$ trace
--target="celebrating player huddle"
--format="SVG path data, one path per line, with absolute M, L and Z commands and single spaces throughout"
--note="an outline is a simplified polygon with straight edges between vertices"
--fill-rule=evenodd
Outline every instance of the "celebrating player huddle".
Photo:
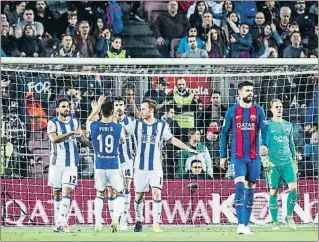
M 94 177 L 96 196 L 94 203 L 95 221 L 95 232 L 102 232 L 102 214 L 105 194 L 107 191 L 109 213 L 112 220 L 111 231 L 127 230 L 127 220 L 129 213 L 131 197 L 130 192 L 133 179 L 135 192 L 134 207 L 136 218 L 135 232 L 142 232 L 142 227 L 144 203 L 142 199 L 151 186 L 153 202 L 153 232 L 163 232 L 160 226 L 162 208 L 161 191 L 163 184 L 163 173 L 161 151 L 163 141 L 168 142 L 180 148 L 193 153 L 198 153 L 173 136 L 167 123 L 154 117 L 156 102 L 150 99 L 144 100 L 141 106 L 141 120 L 125 116 L 125 101 L 121 98 L 106 100 L 102 95 L 98 100 L 92 102 L 92 112 L 87 119 L 87 130 L 90 134 L 95 154 Z M 297 198 L 296 168 L 294 164 L 296 153 L 292 137 L 292 125 L 282 119 L 282 105 L 279 99 L 274 100 L 270 103 L 273 116 L 272 120 L 266 120 L 263 108 L 253 102 L 253 83 L 248 80 L 239 84 L 238 92 L 241 99 L 239 103 L 229 108 L 226 115 L 220 138 L 220 164 L 222 168 L 226 167 L 228 156 L 227 152 L 229 133 L 232 130 L 230 163 L 234 170 L 235 192 L 235 205 L 238 222 L 237 234 L 253 234 L 248 226 L 254 200 L 254 189 L 261 170 L 261 162 L 267 175 L 267 181 L 270 188 L 270 211 L 274 224 L 272 229 L 279 229 L 277 194 L 283 180 L 288 184 L 289 190 L 286 221 L 291 228 L 295 230 L 296 226 L 292 218 L 292 214 Z M 53 189 L 54 198 L 55 226 L 53 232 L 69 232 L 69 227 L 66 220 L 70 204 L 70 197 L 72 192 L 77 184 L 77 169 L 79 154 L 76 140 L 88 145 L 90 141 L 86 139 L 87 132 L 80 130 L 78 121 L 69 115 L 69 104 L 67 99 L 58 100 L 57 110 L 58 116 L 49 122 L 48 129 L 49 138 L 52 144 L 49 180 L 49 184 Z M 261 132 L 261 147 L 259 139 Z

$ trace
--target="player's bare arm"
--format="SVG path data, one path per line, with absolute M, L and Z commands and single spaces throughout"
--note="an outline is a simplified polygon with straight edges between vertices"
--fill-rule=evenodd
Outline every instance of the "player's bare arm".
M 191 148 L 178 139 L 174 137 L 171 140 L 171 144 L 192 153 L 197 154 L 199 153 L 195 150 Z
M 92 110 L 92 111 L 87 120 L 89 122 L 91 122 L 96 121 L 102 105 L 105 100 L 105 95 L 104 97 L 103 95 L 99 97 L 98 101 L 93 100 L 91 104 Z
M 81 129 L 77 129 L 79 130 L 72 131 L 65 134 L 58 135 L 55 133 L 51 133 L 48 135 L 51 142 L 57 144 L 55 143 L 59 143 L 63 142 L 73 135 L 81 135 L 81 136 L 83 135 L 83 131 Z

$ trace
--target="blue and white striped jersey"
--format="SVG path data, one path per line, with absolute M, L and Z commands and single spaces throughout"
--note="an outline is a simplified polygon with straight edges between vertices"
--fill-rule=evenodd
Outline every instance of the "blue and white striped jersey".
M 127 117 L 127 116 L 123 119 L 124 120 L 118 123 L 123 126 L 124 130 L 125 138 L 125 142 L 122 144 L 120 144 L 119 151 L 120 151 L 119 156 L 120 154 L 120 160 L 121 164 L 125 163 L 126 162 L 130 162 L 133 158 L 133 138 L 131 134 L 126 130 L 126 126 L 130 124 L 130 123 L 134 121 L 134 118 L 132 117 Z
M 162 142 L 163 140 L 167 141 L 171 139 L 173 136 L 166 121 L 156 119 L 154 123 L 151 125 L 146 124 L 143 120 L 135 120 L 128 125 L 127 124 L 126 130 L 133 135 L 136 148 L 135 160 L 134 165 L 135 169 L 150 171 L 154 170 L 162 172 L 162 154 L 161 156 Z
M 114 122 L 108 122 L 98 121 L 96 122 L 88 122 L 88 130 L 91 134 L 92 141 L 95 153 L 95 169 L 105 169 L 103 170 L 112 169 L 120 169 L 119 154 L 119 148 L 121 139 L 125 139 L 122 125 Z
M 69 138 L 62 142 L 55 144 L 51 142 L 50 159 L 50 164 L 53 165 L 65 167 L 74 167 L 78 166 L 79 162 L 79 150 L 76 141 L 76 137 L 72 135 Z M 48 122 L 47 132 L 48 134 L 52 133 L 56 133 L 57 135 L 61 135 L 79 129 L 79 124 L 78 120 L 70 117 L 68 121 L 61 121 L 57 116 Z

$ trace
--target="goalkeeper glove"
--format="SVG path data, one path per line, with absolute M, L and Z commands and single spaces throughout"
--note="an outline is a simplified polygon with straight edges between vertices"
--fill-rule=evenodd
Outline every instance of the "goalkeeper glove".
M 262 164 L 264 169 L 267 173 L 271 173 L 272 169 L 272 167 L 276 166 L 270 161 L 269 162 L 268 156 L 263 156 L 261 157 L 262 161 Z

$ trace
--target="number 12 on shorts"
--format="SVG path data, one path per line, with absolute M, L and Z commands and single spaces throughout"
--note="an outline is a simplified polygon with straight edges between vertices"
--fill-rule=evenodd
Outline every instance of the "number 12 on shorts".
M 76 180 L 78 178 L 75 176 L 70 176 L 70 178 L 69 183 L 72 184 L 76 184 Z

